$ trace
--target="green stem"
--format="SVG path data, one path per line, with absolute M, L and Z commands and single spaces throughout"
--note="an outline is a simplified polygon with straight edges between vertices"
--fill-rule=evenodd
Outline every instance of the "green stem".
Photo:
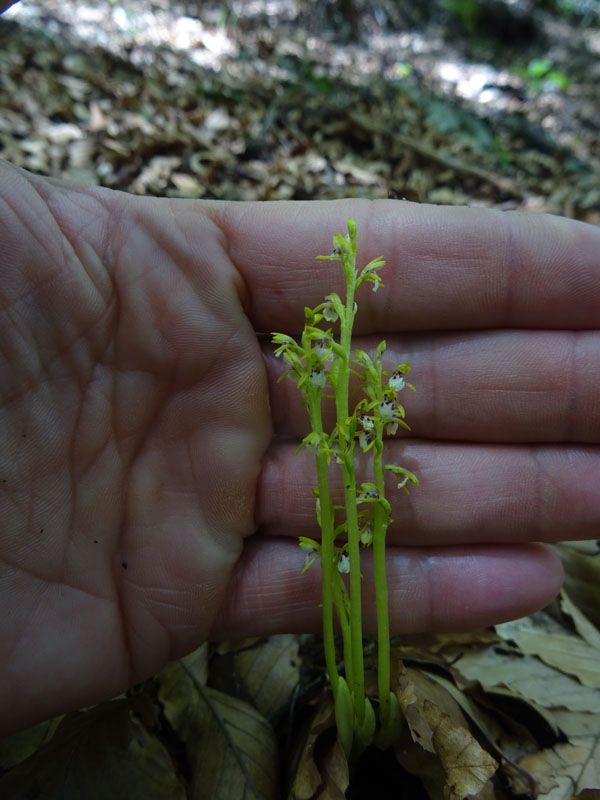
M 334 694 L 337 692 L 338 678 L 333 619 L 333 586 L 336 576 L 333 571 L 335 567 L 334 558 L 334 512 L 329 490 L 327 471 L 327 457 L 319 452 L 316 456 L 316 465 L 320 506 L 321 528 L 322 612 L 323 620 L 323 636 L 325 660 L 327 670 Z M 319 434 L 323 433 L 321 409 L 321 398 L 312 392 L 307 399 L 309 413 L 313 430 Z
M 376 503 L 373 512 L 373 556 L 377 619 L 378 659 L 378 685 L 380 705 L 380 715 L 384 725 L 388 719 L 389 714 L 390 674 L 390 638 L 388 593 L 386 571 L 385 544 L 386 535 L 389 519 L 389 515 L 380 503 Z M 374 481 L 380 498 L 385 497 L 384 474 L 382 459 L 383 447 L 382 437 L 383 433 L 383 423 L 379 419 L 376 423 L 376 437 L 373 449 L 373 463 Z
M 355 315 L 354 302 L 356 279 L 354 263 L 351 269 L 344 269 L 347 279 L 347 288 L 345 312 L 341 320 L 340 345 L 343 353 L 340 357 L 340 364 L 336 389 L 336 411 L 342 458 L 342 470 L 346 511 L 348 546 L 348 553 L 350 565 L 350 600 L 351 670 L 352 681 L 348 680 L 352 695 L 357 721 L 361 725 L 364 717 L 364 670 L 362 628 L 360 549 L 360 542 L 356 495 L 356 482 L 354 464 L 354 440 L 347 437 L 345 441 L 341 441 L 342 431 L 346 431 L 349 414 L 349 396 L 350 360 L 352 329 Z
M 346 589 L 342 577 L 339 573 L 333 576 L 333 596 L 342 634 L 345 671 L 347 683 L 351 686 L 353 682 L 351 640 L 351 630 L 348 617 L 348 599 Z

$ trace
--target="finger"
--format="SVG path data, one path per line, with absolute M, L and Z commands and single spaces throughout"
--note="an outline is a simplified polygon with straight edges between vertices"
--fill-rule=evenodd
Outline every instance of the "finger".
M 303 324 L 303 306 L 316 306 L 328 292 L 343 290 L 341 267 L 335 262 L 315 261 L 315 255 L 331 253 L 333 233 L 346 230 L 346 219 L 353 216 L 358 226 L 358 265 L 382 255 L 388 262 L 381 274 L 387 289 L 374 294 L 365 286 L 360 291 L 357 331 L 370 332 L 408 330 L 521 327 L 597 329 L 600 304 L 600 229 L 557 217 L 490 210 L 430 206 L 398 201 L 346 200 L 342 201 L 223 204 L 206 204 L 202 207 L 210 213 L 227 235 L 229 254 L 248 284 L 247 310 L 256 330 L 297 332 Z
M 563 569 L 556 554 L 539 545 L 390 549 L 387 554 L 387 570 L 389 590 L 390 625 L 392 634 L 420 632 L 428 630 L 457 630 L 489 625 L 528 614 L 550 602 L 560 589 Z M 232 583 L 224 606 L 211 633 L 211 638 L 234 638 L 288 632 L 318 631 L 321 627 L 321 573 L 316 563 L 303 575 L 304 554 L 294 542 L 257 538 L 249 541 Z M 364 629 L 367 634 L 376 634 L 372 563 L 367 554 L 361 567 L 363 575 Z
M 388 336 L 383 367 L 391 370 L 404 361 L 411 361 L 411 380 L 416 384 L 417 392 L 404 390 L 399 398 L 406 409 L 411 435 L 425 438 L 496 442 L 570 442 L 600 443 L 600 385 L 588 376 L 600 374 L 600 332 L 523 331 L 517 330 Z M 296 386 L 290 379 L 279 380 L 286 366 L 274 353 L 272 345 L 265 341 L 263 352 L 267 367 L 274 424 L 277 434 L 303 437 L 309 432 L 309 420 Z M 376 337 L 358 337 L 356 347 L 373 352 L 377 343 Z M 330 431 L 335 423 L 333 402 L 326 402 L 325 428 Z
M 388 475 L 386 495 L 391 504 L 393 520 L 388 531 L 388 540 L 395 545 L 437 545 L 595 538 L 600 525 L 600 447 L 477 445 L 408 441 L 388 443 L 385 463 L 398 464 L 414 472 L 421 482 L 407 496 Z M 295 444 L 280 442 L 271 446 L 264 463 L 257 498 L 257 522 L 263 534 L 276 537 L 319 536 L 315 515 L 315 500 L 311 490 L 316 484 L 314 457 L 305 451 L 294 457 Z M 337 504 L 344 502 L 339 468 L 331 466 L 332 497 Z M 358 461 L 357 482 L 369 479 L 364 461 Z

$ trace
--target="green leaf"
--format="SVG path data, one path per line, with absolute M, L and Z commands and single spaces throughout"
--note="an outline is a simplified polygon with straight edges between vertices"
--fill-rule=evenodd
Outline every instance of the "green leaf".
M 552 70 L 547 74 L 546 79 L 547 81 L 553 84 L 561 91 L 566 92 L 568 89 L 570 84 L 569 80 L 566 75 L 556 70 Z
M 390 692 L 389 697 L 388 714 L 387 719 L 380 719 L 381 726 L 374 738 L 375 745 L 382 750 L 386 749 L 399 739 L 404 724 L 404 720 L 397 696 L 394 692 Z
M 546 59 L 532 59 L 527 66 L 527 73 L 530 77 L 539 78 L 543 78 L 548 73 L 552 66 L 550 60 Z
M 334 703 L 335 715 L 338 735 L 338 739 L 347 758 L 349 760 L 352 748 L 353 734 L 354 711 L 350 689 L 345 679 L 340 675 L 337 684 L 337 689 L 335 694 Z
M 362 723 L 359 725 L 355 718 L 354 731 L 353 759 L 357 759 L 367 747 L 373 743 L 376 727 L 376 719 L 373 707 L 369 698 L 364 697 L 364 715 Z

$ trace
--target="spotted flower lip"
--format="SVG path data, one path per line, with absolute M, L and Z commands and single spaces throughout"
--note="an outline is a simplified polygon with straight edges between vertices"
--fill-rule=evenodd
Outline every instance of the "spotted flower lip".
M 322 338 L 324 339 L 315 340 L 312 345 L 312 349 L 315 355 L 322 361 L 329 360 L 331 357 L 331 347 L 330 340 L 326 338 Z
M 357 502 L 362 502 L 367 500 L 371 500 L 375 499 L 379 497 L 379 493 L 375 485 L 371 483 L 363 483 L 361 486 L 361 490 L 357 497 Z
M 324 388 L 326 384 L 326 372 L 322 369 L 317 369 L 313 368 L 309 376 L 309 381 L 314 387 L 319 388 Z
M 364 412 L 360 414 L 359 419 L 358 420 L 365 431 L 369 431 L 373 430 L 374 426 L 374 419 Z
M 395 412 L 395 405 L 393 401 L 389 400 L 383 400 L 380 404 L 379 408 L 379 412 L 382 418 L 391 420 L 394 416 Z
M 350 573 L 350 563 L 349 556 L 345 553 L 341 553 L 338 562 L 337 567 L 339 572 L 345 574 Z
M 373 434 L 369 431 L 362 430 L 358 432 L 358 439 L 360 447 L 364 451 L 366 450 L 373 439 Z
M 404 377 L 396 370 L 390 377 L 388 381 L 389 386 L 396 391 L 399 391 L 405 388 L 406 384 Z

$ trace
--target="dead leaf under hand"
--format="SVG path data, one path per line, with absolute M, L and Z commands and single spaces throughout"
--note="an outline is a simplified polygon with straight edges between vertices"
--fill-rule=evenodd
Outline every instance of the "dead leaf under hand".
M 273 800 L 277 797 L 277 749 L 271 726 L 253 707 L 242 701 L 202 684 L 186 664 L 180 662 L 161 672 L 161 686 L 159 692 L 165 715 L 185 748 L 191 774 L 188 800 Z

